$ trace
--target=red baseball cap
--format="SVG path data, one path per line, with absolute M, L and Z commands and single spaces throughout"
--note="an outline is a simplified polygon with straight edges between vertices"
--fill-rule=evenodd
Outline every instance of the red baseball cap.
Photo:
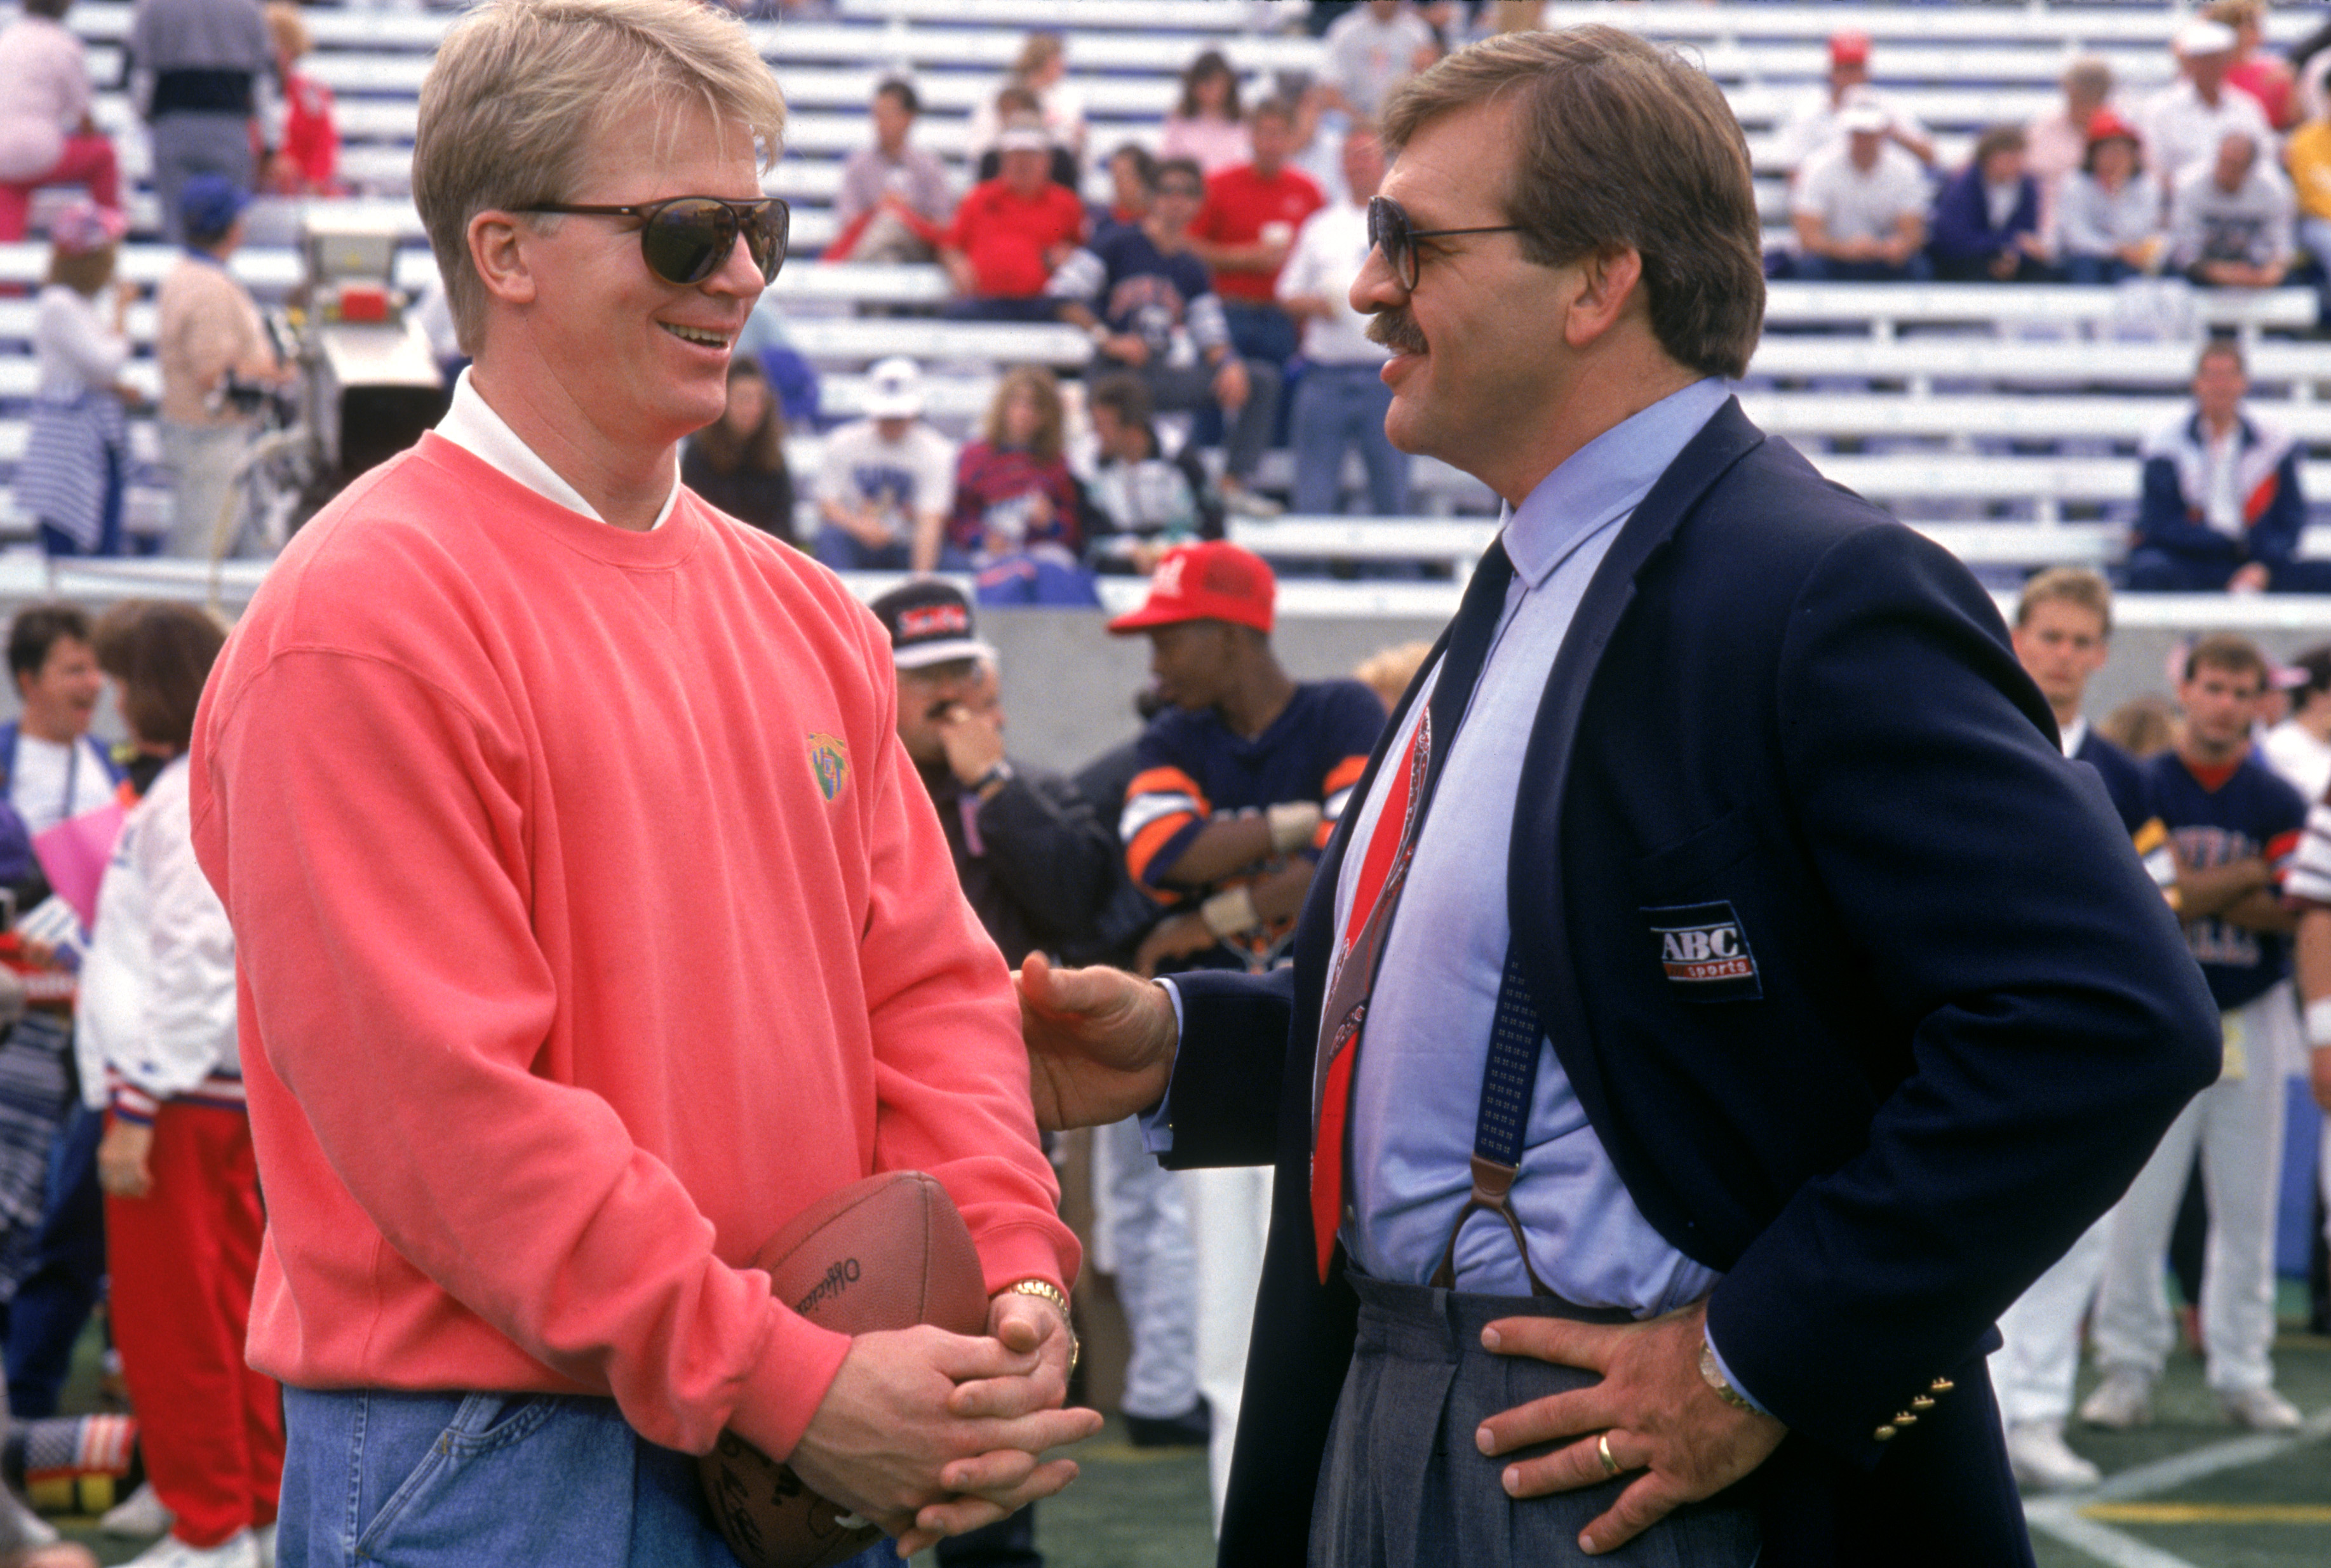
M 1828 42 L 1829 52 L 1833 62 L 1841 64 L 1865 64 L 1869 61 L 1872 42 L 1868 33 L 1853 30 L 1841 30 L 1832 34 Z
M 1166 554 L 1153 574 L 1146 598 L 1139 607 L 1108 622 L 1108 632 L 1122 635 L 1159 626 L 1212 618 L 1270 632 L 1273 625 L 1275 578 L 1267 563 L 1251 552 L 1223 541 L 1209 540 L 1181 546 Z
M 2086 128 L 2086 141 L 2090 144 L 2108 139 L 2118 138 L 2136 142 L 2140 139 L 2136 132 L 2125 119 L 2107 106 L 2100 108 L 2093 114 Z

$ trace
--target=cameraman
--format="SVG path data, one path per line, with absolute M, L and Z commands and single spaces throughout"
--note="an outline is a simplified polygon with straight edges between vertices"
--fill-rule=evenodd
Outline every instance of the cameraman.
M 173 473 L 173 508 L 166 555 L 209 558 L 234 470 L 250 434 L 251 416 L 218 396 L 229 378 L 283 384 L 290 377 L 275 355 L 254 299 L 228 270 L 227 260 L 243 241 L 247 194 L 224 176 L 205 173 L 188 179 L 179 197 L 187 248 L 159 286 L 157 353 L 162 375 L 161 431 L 165 458 Z

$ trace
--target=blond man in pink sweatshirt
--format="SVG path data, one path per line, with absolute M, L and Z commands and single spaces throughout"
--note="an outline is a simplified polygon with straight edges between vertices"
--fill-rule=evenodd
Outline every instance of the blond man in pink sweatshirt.
M 280 1561 L 598 1564 L 728 1563 L 695 1497 L 691 1460 L 729 1427 L 915 1550 L 1060 1488 L 1074 1466 L 1043 1454 L 1099 1425 L 1062 1405 L 1070 1346 L 1064 1297 L 1079 1260 L 1035 1135 L 1009 977 L 960 895 L 933 811 L 896 739 L 888 638 L 834 577 L 679 485 L 675 445 L 723 411 L 729 347 L 783 256 L 785 210 L 759 188 L 783 126 L 777 87 L 733 22 L 685 0 L 499 0 L 452 29 L 423 90 L 414 185 L 471 365 L 438 430 L 360 480 L 298 536 L 233 637 L 207 693 L 195 737 L 194 835 L 237 932 L 242 1057 L 271 1222 L 252 1310 L 251 1359 L 286 1385 L 288 1442 Z M 926 1169 L 953 1193 L 978 1243 L 994 1304 L 986 1337 L 922 1329 L 843 1338 L 794 1315 L 747 1260 L 789 1214 L 871 1170 Z

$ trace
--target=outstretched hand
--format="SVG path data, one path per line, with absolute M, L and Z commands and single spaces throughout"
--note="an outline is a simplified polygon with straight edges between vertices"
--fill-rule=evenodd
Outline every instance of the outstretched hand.
M 1158 987 L 1113 967 L 1056 969 L 1038 952 L 1025 957 L 1017 976 L 1024 1041 L 1030 1056 L 1032 1095 L 1039 1126 L 1049 1130 L 1111 1124 L 1156 1105 L 1168 1087 L 1178 1033 L 1172 1003 Z
M 1600 1383 L 1533 1402 L 1489 1419 L 1476 1435 L 1481 1452 L 1492 1457 L 1565 1439 L 1576 1439 L 1549 1454 L 1508 1465 L 1501 1479 L 1508 1495 L 1520 1499 L 1599 1484 L 1611 1478 L 1598 1445 L 1605 1440 L 1619 1473 L 1643 1471 L 1580 1535 L 1581 1549 L 1593 1555 L 1614 1550 L 1682 1505 L 1709 1497 L 1749 1474 L 1776 1449 L 1788 1430 L 1778 1420 L 1726 1403 L 1698 1373 L 1707 1310 L 1704 1302 L 1645 1322 L 1605 1326 L 1544 1316 L 1501 1319 L 1484 1328 L 1483 1346 L 1498 1354 L 1522 1355 L 1600 1373 Z

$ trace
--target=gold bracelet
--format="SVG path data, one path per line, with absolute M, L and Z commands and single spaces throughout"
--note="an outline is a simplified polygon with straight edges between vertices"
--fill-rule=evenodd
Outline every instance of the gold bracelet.
M 1013 1282 L 998 1293 L 1040 1297 L 1047 1300 L 1059 1310 L 1070 1339 L 1069 1373 L 1073 1374 L 1080 1355 L 1080 1345 L 1075 1331 L 1069 1297 L 1059 1288 L 1042 1278 L 1030 1278 Z

